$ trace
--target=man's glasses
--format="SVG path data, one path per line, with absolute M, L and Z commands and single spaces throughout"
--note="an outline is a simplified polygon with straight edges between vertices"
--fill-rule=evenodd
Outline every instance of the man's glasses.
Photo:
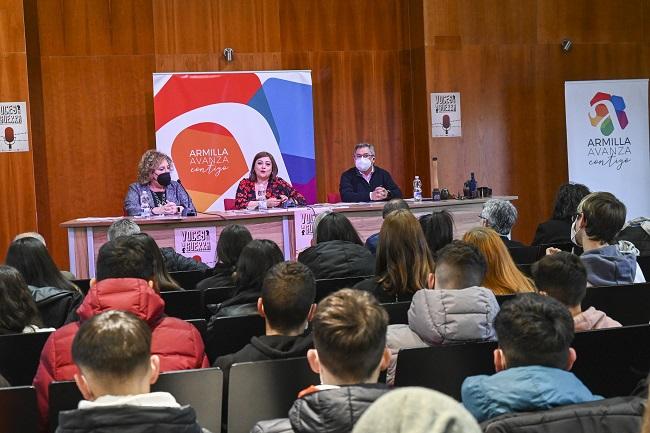
M 359 155 L 361 154 L 355 154 L 355 158 L 357 159 L 364 158 L 369 158 L 367 159 L 374 157 L 374 155 L 366 153 L 366 154 Z

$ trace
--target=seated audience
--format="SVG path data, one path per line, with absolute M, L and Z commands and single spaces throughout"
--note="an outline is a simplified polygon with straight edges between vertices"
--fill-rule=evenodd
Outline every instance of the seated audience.
M 534 283 L 528 278 L 518 269 L 506 247 L 497 233 L 493 229 L 480 227 L 472 229 L 465 233 L 462 240 L 477 247 L 486 260 L 487 264 L 487 272 L 483 282 L 483 286 L 493 291 L 495 295 L 505 295 L 535 291 Z
M 598 329 L 623 326 L 618 322 L 609 317 L 603 312 L 591 307 L 582 312 L 581 304 L 586 294 L 587 286 L 587 272 L 579 257 L 567 252 L 561 251 L 555 254 L 546 256 L 532 266 L 533 278 L 538 290 L 556 299 L 568 308 L 573 317 L 576 332 Z
M 474 418 L 462 405 L 452 398 L 438 391 L 417 387 L 402 387 L 389 392 L 380 398 L 367 409 L 355 425 L 351 433 L 481 433 L 481 429 Z
M 176 252 L 174 248 L 168 247 L 159 248 L 164 261 L 167 272 L 188 271 L 206 271 L 210 268 L 205 264 L 184 256 Z M 141 232 L 140 228 L 132 219 L 123 218 L 112 223 L 107 232 L 108 241 L 114 239 L 120 236 L 126 236 L 136 234 Z
M 257 301 L 257 311 L 265 320 L 265 335 L 260 337 L 253 337 L 250 343 L 236 353 L 218 357 L 213 365 L 222 369 L 226 378 L 232 364 L 239 362 L 245 362 L 299 357 L 307 355 L 307 350 L 313 346 L 312 336 L 306 331 L 308 323 L 312 319 L 316 307 L 314 303 L 316 290 L 314 277 L 311 271 L 305 265 L 295 262 L 281 262 L 272 267 L 266 274 L 262 287 L 261 295 Z
M 312 323 L 315 348 L 308 351 L 307 359 L 312 370 L 320 375 L 321 384 L 307 388 L 301 392 L 289 412 L 289 419 L 259 422 L 252 431 L 257 432 L 296 432 L 300 433 L 331 432 L 350 432 L 358 419 L 371 404 L 389 390 L 386 385 L 377 383 L 381 371 L 387 367 L 391 355 L 385 346 L 388 315 L 371 294 L 349 289 L 343 289 L 328 296 L 319 303 Z
M 154 239 L 146 233 L 139 233 L 131 235 L 141 240 L 143 246 L 146 248 L 153 259 L 153 269 L 154 273 L 152 277 L 158 292 L 179 291 L 183 290 L 177 282 L 171 278 L 165 266 L 164 260 L 159 248 Z
M 47 248 L 46 242 L 44 238 L 40 233 L 36 232 L 25 232 L 19 234 L 14 237 L 13 241 L 25 238 L 34 238 L 38 240 Z M 60 270 L 61 274 L 68 280 L 75 280 L 76 276 L 69 271 L 65 270 Z
M 577 207 L 580 202 L 590 191 L 584 184 L 565 183 L 558 190 L 551 218 L 549 220 L 539 224 L 533 240 L 532 245 L 561 244 L 566 244 L 571 243 L 571 229 L 572 219 L 576 212 Z
M 424 215 L 419 218 L 419 222 L 421 226 L 428 244 L 431 252 L 435 259 L 436 255 L 439 250 L 453 241 L 454 229 L 454 222 L 452 214 L 445 210 L 440 211 L 435 211 L 430 214 Z
M 35 302 L 21 274 L 15 269 L 9 266 L 4 265 L 0 265 L 0 334 L 30 333 L 42 331 L 50 331 L 54 328 L 47 328 L 41 329 L 43 325 L 41 317 Z
M 204 351 L 204 345 L 200 334 L 194 326 L 182 320 L 166 316 L 164 312 L 164 302 L 160 296 L 154 278 L 154 259 L 151 249 L 146 246 L 144 236 L 140 235 L 119 237 L 104 244 L 99 250 L 96 269 L 97 279 L 91 281 L 91 287 L 78 312 L 81 323 L 85 322 L 94 316 L 108 310 L 129 311 L 146 322 L 152 330 L 152 353 L 160 358 L 160 371 L 168 371 L 201 368 L 210 366 Z M 41 354 L 40 362 L 34 381 L 41 420 L 46 425 L 48 409 L 48 386 L 52 381 L 71 380 L 76 372 L 71 355 L 71 343 L 80 326 L 80 321 L 68 324 L 54 332 L 47 341 Z
M 624 240 L 632 243 L 640 251 L 639 256 L 646 256 L 650 255 L 650 218 L 640 217 L 629 221 L 625 224 L 622 230 L 618 234 L 616 238 L 619 241 Z
M 237 262 L 244 247 L 253 239 L 248 229 L 244 226 L 236 224 L 232 224 L 223 228 L 219 236 L 217 243 L 217 262 L 213 269 L 209 270 L 206 274 L 211 276 L 197 283 L 196 288 L 199 290 L 204 290 L 209 288 L 228 287 L 234 287 L 235 283 L 233 277 Z
M 508 248 L 515 248 L 526 247 L 523 243 L 511 239 L 511 231 L 517 219 L 518 214 L 516 208 L 510 201 L 499 199 L 489 199 L 484 205 L 480 215 L 481 220 L 484 227 L 491 228 L 498 233 L 502 240 Z
M 440 250 L 435 270 L 435 290 L 419 290 L 413 297 L 408 314 L 408 324 L 395 324 L 388 327 L 387 344 L 392 356 L 387 376 L 387 383 L 393 383 L 398 350 L 473 341 L 495 340 L 496 335 L 492 323 L 499 310 L 499 305 L 492 291 L 481 286 L 485 275 L 487 266 L 485 260 L 476 247 L 461 241 L 454 241 Z
M 611 245 L 615 237 L 625 223 L 626 213 L 626 206 L 609 192 L 594 192 L 586 196 L 579 204 L 571 229 L 571 239 L 577 245 L 583 248 L 584 252 L 580 257 L 587 270 L 587 281 L 590 286 L 604 286 L 645 282 L 644 276 L 636 261 L 638 251 L 630 242 L 622 241 L 615 245 Z M 547 252 L 551 254 L 560 250 L 549 248 Z
M 369 291 L 375 295 L 380 302 L 390 302 L 411 300 L 415 292 L 421 288 L 433 288 L 433 275 L 434 263 L 428 246 L 421 228 L 415 216 L 408 210 L 397 210 L 392 212 L 387 216 L 382 225 L 376 259 L 375 277 L 367 279 L 356 284 L 354 288 Z
M 5 263 L 19 271 L 27 284 L 39 310 L 44 326 L 58 328 L 77 319 L 76 310 L 81 303 L 83 298 L 81 291 L 59 271 L 43 243 L 35 237 L 24 237 L 10 243 L 7 253 Z
M 356 230 L 346 216 L 341 213 L 334 213 L 318 214 L 319 219 L 317 225 L 315 221 L 314 239 L 316 244 L 301 252 L 298 257 L 298 261 L 306 265 L 313 272 L 316 279 L 323 279 L 374 275 L 375 258 L 364 246 Z
M 410 208 L 408 204 L 404 199 L 400 198 L 393 198 L 386 203 L 383 208 L 382 213 L 382 218 L 385 219 L 388 214 L 395 210 L 402 209 L 409 210 Z M 374 255 L 376 254 L 377 245 L 379 241 L 379 233 L 376 233 L 369 236 L 366 240 L 365 245 L 368 250 Z
M 574 336 L 574 326 L 570 313 L 560 302 L 550 297 L 537 294 L 523 294 L 503 304 L 494 322 L 499 346 L 494 352 L 494 362 L 497 373 L 491 376 L 482 375 L 465 378 L 461 390 L 463 404 L 479 422 L 507 413 L 543 410 L 555 407 L 598 400 L 603 398 L 593 395 L 587 388 L 570 370 L 576 358 L 576 352 L 570 345 Z
M 71 350 L 72 358 L 79 371 L 74 374 L 74 379 L 84 399 L 78 403 L 78 409 L 60 412 L 58 432 L 62 433 L 150 431 L 161 432 L 200 432 L 202 428 L 197 424 L 195 411 L 190 406 L 181 406 L 169 392 L 151 392 L 150 387 L 159 377 L 161 360 L 158 355 L 152 355 L 152 331 L 147 323 L 131 313 L 120 311 L 106 311 L 84 322 L 74 337 Z
M 231 298 L 219 304 L 216 313 L 210 320 L 220 317 L 251 314 L 257 313 L 257 302 L 262 290 L 263 281 L 268 270 L 276 264 L 284 261 L 284 256 L 275 242 L 268 240 L 256 240 L 250 242 L 244 247 L 238 260 L 234 278 L 236 284 Z

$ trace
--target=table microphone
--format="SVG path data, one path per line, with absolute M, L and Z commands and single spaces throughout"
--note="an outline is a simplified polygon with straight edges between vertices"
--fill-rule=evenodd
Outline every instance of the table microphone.
M 179 177 L 177 180 L 178 183 L 188 196 L 188 197 L 190 196 L 189 194 L 182 184 L 181 180 Z M 186 216 L 195 216 L 197 215 L 195 211 L 191 210 L 188 210 Z

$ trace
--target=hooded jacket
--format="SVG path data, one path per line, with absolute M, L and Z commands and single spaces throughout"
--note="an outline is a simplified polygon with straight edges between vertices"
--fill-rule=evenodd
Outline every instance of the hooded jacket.
M 192 325 L 179 319 L 164 316 L 164 301 L 149 285 L 147 281 L 133 278 L 103 280 L 91 287 L 82 304 L 77 311 L 80 321 L 71 323 L 55 331 L 48 339 L 42 351 L 37 372 L 33 383 L 36 389 L 38 405 L 42 422 L 47 421 L 49 384 L 53 381 L 72 380 L 77 369 L 72 360 L 71 349 L 73 339 L 81 323 L 104 311 L 115 310 L 129 311 L 148 323 L 152 330 L 152 342 L 151 353 L 160 356 L 160 372 L 208 367 L 209 363 L 204 351 L 204 344 L 198 330 Z
M 82 293 L 78 291 L 66 290 L 53 287 L 35 287 L 30 285 L 28 287 L 39 311 L 43 325 L 46 327 L 58 328 L 68 323 L 79 320 L 75 312 L 82 302 L 83 298 Z
M 638 252 L 630 242 L 622 241 L 617 245 L 608 245 L 584 252 L 580 257 L 587 270 L 587 277 L 588 283 L 592 286 L 606 286 L 613 285 L 630 284 L 634 283 L 637 270 L 636 256 L 635 251 Z
M 347 433 L 351 432 L 356 422 L 371 404 L 390 390 L 385 384 L 363 384 L 359 385 L 344 386 L 321 390 L 317 390 L 313 387 L 309 388 L 301 393 L 301 397 L 296 400 L 289 412 L 289 419 L 279 419 L 260 422 L 253 428 L 252 433 L 278 433 L 282 432 L 311 433 Z M 310 389 L 315 391 L 308 393 Z
M 387 382 L 393 384 L 396 364 L 399 350 L 463 342 L 495 340 L 496 334 L 492 324 L 499 310 L 499 305 L 492 291 L 482 287 L 471 287 L 466 289 L 452 290 L 419 290 L 413 297 L 408 314 L 408 325 L 400 324 L 388 326 L 387 337 L 387 345 L 391 352 L 391 362 L 388 369 Z
M 561 369 L 541 366 L 525 366 L 507 369 L 490 376 L 482 375 L 467 377 L 462 385 L 461 391 L 463 404 L 476 419 L 480 422 L 508 413 L 546 410 L 554 407 L 593 401 L 603 399 L 595 395 L 572 373 Z
M 607 328 L 620 327 L 622 326 L 622 324 L 607 316 L 605 312 L 598 310 L 593 307 L 589 307 L 588 309 L 573 317 L 576 332 Z
M 338 240 L 322 242 L 314 246 L 308 248 L 299 254 L 298 261 L 304 264 L 312 270 L 316 279 L 324 279 L 374 275 L 375 269 L 375 258 L 369 250 L 363 246 L 349 242 Z
M 313 347 L 313 340 L 311 334 L 303 335 L 298 336 L 268 335 L 252 338 L 249 344 L 237 352 L 229 355 L 222 356 L 216 359 L 214 366 L 220 368 L 224 371 L 224 375 L 228 375 L 229 370 L 233 363 L 293 358 L 306 356 L 308 350 Z

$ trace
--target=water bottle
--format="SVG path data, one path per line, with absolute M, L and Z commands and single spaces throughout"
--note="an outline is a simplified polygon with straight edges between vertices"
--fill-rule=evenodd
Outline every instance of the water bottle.
M 420 176 L 415 176 L 415 178 L 413 182 L 414 200 L 414 201 L 418 202 L 422 201 L 422 183 L 419 177 Z
M 474 172 L 471 172 L 471 176 L 470 178 L 468 188 L 469 186 L 469 194 L 471 198 L 476 198 L 477 194 L 477 181 L 476 181 Z
M 258 190 L 257 192 L 258 208 L 260 211 L 267 210 L 266 190 Z
M 144 189 L 141 193 L 140 200 L 141 210 L 142 208 L 141 216 L 144 217 L 150 217 L 152 214 L 148 192 Z

